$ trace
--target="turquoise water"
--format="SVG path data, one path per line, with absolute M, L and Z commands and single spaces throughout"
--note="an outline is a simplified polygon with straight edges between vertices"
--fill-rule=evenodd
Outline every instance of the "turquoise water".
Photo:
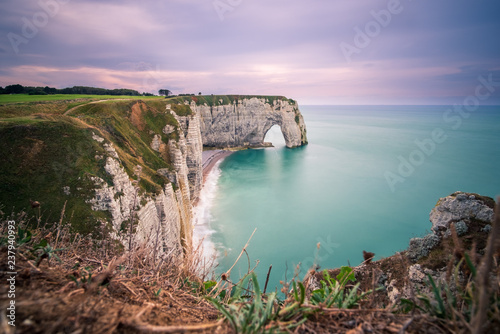
M 300 262 L 301 276 L 315 263 L 322 268 L 331 268 L 349 264 L 356 265 L 362 261 L 362 250 L 374 252 L 377 259 L 407 248 L 410 237 L 421 236 L 430 230 L 429 213 L 439 198 L 460 190 L 494 197 L 500 194 L 500 107 L 481 107 L 465 119 L 453 114 L 446 114 L 446 106 L 301 106 L 307 126 L 309 145 L 295 149 L 285 148 L 279 129 L 273 128 L 269 135 L 278 147 L 266 149 L 241 151 L 226 158 L 219 166 L 218 179 L 211 195 L 209 225 L 213 232 L 210 239 L 219 255 L 217 273 L 225 272 L 233 263 L 255 228 L 256 232 L 247 250 L 250 260 L 244 255 L 230 275 L 235 282 L 259 261 L 256 271 L 263 285 L 269 266 L 273 265 L 269 286 L 273 290 L 286 275 L 289 280 Z

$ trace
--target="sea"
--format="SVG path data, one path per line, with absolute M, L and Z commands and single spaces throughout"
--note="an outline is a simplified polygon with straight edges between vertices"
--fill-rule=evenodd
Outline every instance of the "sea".
M 231 281 L 236 282 L 248 272 L 254 269 L 262 287 L 272 265 L 267 291 L 279 291 L 282 283 L 298 275 L 301 279 L 310 268 L 319 270 L 347 265 L 354 266 L 361 264 L 363 250 L 375 253 L 376 260 L 406 249 L 411 238 L 426 235 L 430 230 L 429 213 L 439 199 L 458 191 L 476 193 L 494 198 L 500 195 L 500 106 L 486 106 L 457 110 L 448 106 L 300 106 L 307 127 L 308 145 L 293 149 L 286 148 L 280 126 L 274 126 L 267 134 L 265 140 L 273 143 L 274 147 L 239 151 L 219 162 L 209 175 L 202 191 L 200 202 L 194 213 L 199 220 L 194 232 L 198 240 L 203 240 L 204 256 L 215 259 L 213 272 L 216 277 L 231 268 L 247 242 L 252 237 L 245 251 L 231 272 Z

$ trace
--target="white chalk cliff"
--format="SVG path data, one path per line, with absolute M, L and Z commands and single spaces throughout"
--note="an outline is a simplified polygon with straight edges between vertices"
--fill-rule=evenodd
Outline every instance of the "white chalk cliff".
M 272 102 L 266 98 L 249 97 L 235 100 L 232 104 L 223 104 L 212 106 L 191 104 L 191 109 L 201 117 L 201 131 L 204 145 L 214 147 L 263 146 L 265 135 L 273 125 L 280 125 L 285 141 L 286 146 L 290 148 L 307 144 L 306 128 L 305 123 L 296 102 L 285 99 L 276 99 Z
M 262 144 L 265 134 L 275 124 L 280 125 L 288 147 L 295 147 L 307 143 L 305 124 L 296 103 L 278 100 L 271 104 L 267 103 L 265 99 L 246 98 L 229 105 L 219 105 L 215 107 L 197 106 L 193 101 L 190 105 L 193 114 L 188 116 L 179 116 L 167 105 L 166 113 L 171 113 L 180 125 L 178 129 L 168 124 L 163 130 L 164 135 L 178 131 L 178 140 L 171 139 L 165 144 L 160 134 L 152 134 L 151 148 L 158 152 L 167 152 L 172 168 L 158 169 L 157 174 L 167 177 L 169 181 L 157 195 L 141 192 L 135 181 L 136 177 L 127 174 L 112 143 L 108 143 L 96 133 L 93 138 L 106 149 L 108 156 L 96 156 L 96 159 L 105 159 L 105 171 L 112 180 L 111 184 L 98 177 L 91 177 L 96 188 L 94 197 L 88 200 L 94 210 L 110 212 L 113 231 L 112 236 L 121 241 L 125 248 L 129 247 L 129 228 L 132 220 L 134 228 L 132 243 L 133 248 L 144 245 L 156 256 L 169 256 L 179 260 L 192 246 L 192 206 L 199 196 L 202 184 L 202 155 L 203 145 L 212 146 L 231 147 Z

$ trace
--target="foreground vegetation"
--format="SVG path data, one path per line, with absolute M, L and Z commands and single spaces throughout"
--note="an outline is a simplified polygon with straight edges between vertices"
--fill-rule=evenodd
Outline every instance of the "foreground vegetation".
M 140 248 L 124 253 L 108 239 L 71 234 L 63 212 L 60 219 L 53 224 L 42 224 L 28 220 L 26 214 L 2 218 L 0 248 L 2 277 L 8 271 L 6 257 L 8 246 L 15 245 L 17 274 L 16 281 L 16 328 L 9 326 L 3 317 L 2 330 L 6 333 L 71 333 L 75 332 L 108 333 L 197 333 L 410 333 L 496 333 L 500 323 L 500 303 L 498 254 L 496 254 L 500 232 L 500 205 L 497 204 L 495 221 L 482 260 L 476 265 L 467 251 L 453 263 L 449 280 L 437 283 L 429 276 L 427 282 L 428 291 L 417 291 L 413 299 L 404 299 L 391 307 L 382 308 L 374 296 L 373 289 L 362 290 L 352 268 L 342 266 L 333 277 L 328 270 L 322 271 L 318 286 L 311 286 L 311 273 L 302 280 L 296 275 L 290 282 L 283 282 L 283 299 L 274 292 L 268 293 L 252 270 L 236 283 L 231 281 L 231 269 L 217 278 L 200 269 L 200 258 L 197 250 L 181 262 L 175 262 L 170 258 L 159 258 Z M 9 238 L 8 220 L 16 221 L 15 237 Z M 2 291 L 1 300 L 5 303 L 6 291 Z

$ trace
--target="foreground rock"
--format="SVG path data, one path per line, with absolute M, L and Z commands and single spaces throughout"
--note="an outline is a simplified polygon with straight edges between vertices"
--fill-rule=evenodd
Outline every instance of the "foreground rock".
M 483 222 L 490 223 L 493 221 L 494 213 L 493 207 L 494 203 L 493 199 L 484 197 L 476 194 L 471 194 L 460 192 L 455 192 L 455 193 L 439 200 L 437 204 L 432 210 L 430 214 L 430 220 L 432 224 L 432 230 L 436 233 L 446 231 L 452 223 L 462 222 L 465 224 L 475 220 Z
M 430 251 L 439 245 L 442 238 L 447 238 L 451 236 L 450 227 L 453 225 L 459 237 L 468 233 L 471 228 L 479 226 L 486 230 L 493 221 L 494 215 L 494 201 L 493 199 L 475 194 L 460 192 L 456 192 L 448 196 L 440 199 L 434 208 L 430 211 L 430 221 L 432 224 L 431 233 L 421 238 L 414 238 L 410 240 L 410 244 L 407 253 L 408 257 L 413 263 L 421 258 L 429 255 Z
M 413 298 L 418 292 L 432 294 L 426 283 L 429 274 L 436 282 L 449 282 L 451 289 L 455 289 L 455 280 L 449 280 L 451 274 L 460 259 L 467 253 L 476 265 L 484 251 L 494 217 L 494 199 L 470 193 L 456 192 L 448 196 L 440 199 L 435 208 L 431 209 L 430 218 L 432 225 L 431 233 L 423 237 L 411 239 L 407 250 L 369 264 L 362 264 L 354 268 L 357 282 L 361 282 L 361 289 L 365 291 L 377 287 L 382 289 L 375 294 L 378 307 L 385 307 L 389 305 L 396 305 L 402 298 L 409 299 Z M 318 282 L 322 277 L 322 273 L 316 273 L 310 285 L 312 289 L 319 286 Z M 459 281 L 465 280 L 469 272 L 459 271 Z M 339 269 L 331 270 L 331 275 L 336 275 Z M 456 230 L 456 237 L 453 236 L 452 229 Z

